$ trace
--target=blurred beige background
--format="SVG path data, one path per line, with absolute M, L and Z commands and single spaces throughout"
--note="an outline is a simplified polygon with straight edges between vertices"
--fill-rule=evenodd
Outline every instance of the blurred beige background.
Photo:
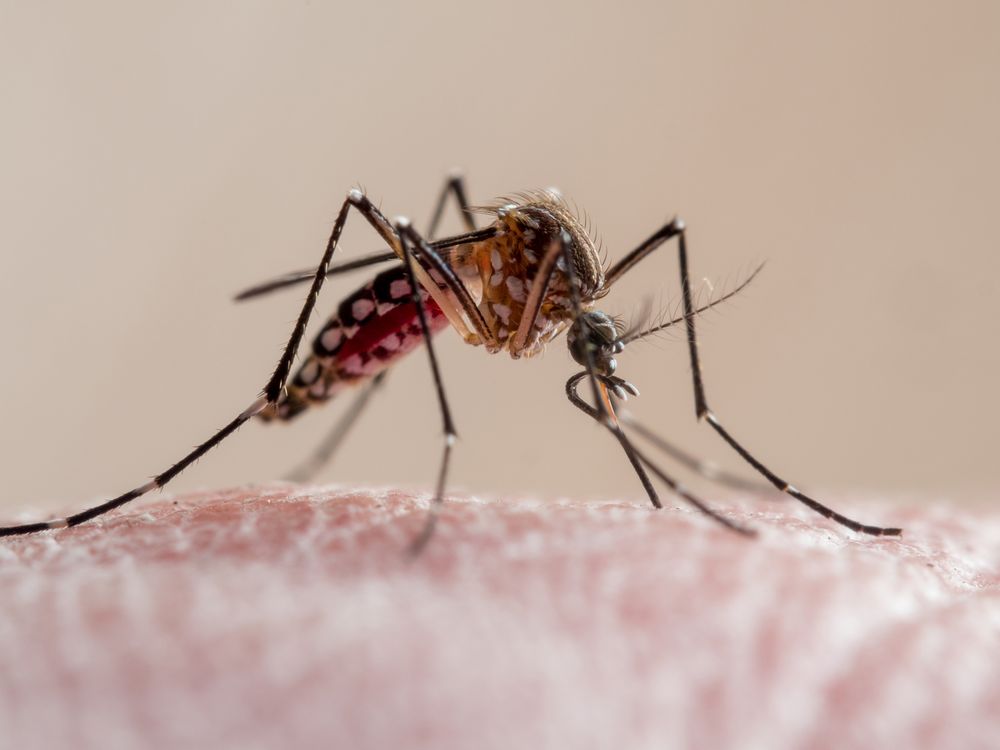
M 386 211 L 425 222 L 447 169 L 464 167 L 474 200 L 555 184 L 587 210 L 613 257 L 619 257 L 676 212 L 688 220 L 694 275 L 719 282 L 767 259 L 765 273 L 740 299 L 700 324 L 709 401 L 738 436 L 798 485 L 836 494 L 855 487 L 974 502 L 997 488 L 1000 263 L 995 225 L 1000 197 L 1000 5 L 994 2 L 851 2 L 819 5 L 794 2 L 504 3 L 207 3 L 53 2 L 0 4 L 0 194 L 4 507 L 9 517 L 37 508 L 75 509 L 160 471 L 246 406 L 266 380 L 298 310 L 301 290 L 236 307 L 229 297 L 248 284 L 316 262 L 345 190 L 361 182 Z M 460 433 L 451 487 L 477 493 L 529 491 L 642 499 L 641 489 L 614 443 L 565 403 L 562 383 L 574 370 L 561 339 L 542 360 L 515 362 L 470 348 L 445 331 L 439 350 Z M 423 353 L 401 364 L 325 480 L 430 487 L 439 450 L 439 422 Z M 681 444 L 734 468 L 741 462 L 694 417 L 683 341 L 675 338 L 626 351 L 619 369 L 643 390 L 635 411 Z M 334 403 L 288 427 L 251 424 L 174 483 L 173 490 L 274 479 L 312 448 L 340 411 Z M 644 295 L 677 300 L 675 256 L 664 252 L 607 299 L 609 312 L 631 313 Z M 325 316 L 365 274 L 328 285 L 317 309 Z M 354 253 L 379 246 L 356 220 L 343 246 Z

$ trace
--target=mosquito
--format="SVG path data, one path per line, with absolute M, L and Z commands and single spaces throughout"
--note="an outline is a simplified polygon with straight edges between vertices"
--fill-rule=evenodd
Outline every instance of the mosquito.
M 760 268 L 735 289 L 696 307 L 690 279 L 685 224 L 676 217 L 608 267 L 580 215 L 554 190 L 520 193 L 481 209 L 470 206 L 462 176 L 451 175 L 440 192 L 426 238 L 404 216 L 390 221 L 359 188 L 350 190 L 340 208 L 318 267 L 291 273 L 241 292 L 235 299 L 246 300 L 293 285 L 312 282 L 279 361 L 258 398 L 215 434 L 149 481 L 110 500 L 60 519 L 0 527 L 0 537 L 77 526 L 159 489 L 250 420 L 286 421 L 354 386 L 362 389 L 315 454 L 294 472 L 295 479 L 307 479 L 332 456 L 393 364 L 424 343 L 444 432 L 431 510 L 410 551 L 418 553 L 431 538 L 444 497 L 450 460 L 457 434 L 433 341 L 433 335 L 451 326 L 468 343 L 494 354 L 506 351 L 513 359 L 533 357 L 564 332 L 573 361 L 582 368 L 566 381 L 566 394 L 572 405 L 606 429 L 618 442 L 655 509 L 663 507 L 649 473 L 702 513 L 735 532 L 752 536 L 753 530 L 720 514 L 654 463 L 628 436 L 626 427 L 691 469 L 724 483 L 746 487 L 746 480 L 722 472 L 675 447 L 617 406 L 639 390 L 617 374 L 617 359 L 627 345 L 675 325 L 684 325 L 692 373 L 695 413 L 770 484 L 825 517 L 856 532 L 877 536 L 898 536 L 902 529 L 862 524 L 811 498 L 767 467 L 730 433 L 708 404 L 695 331 L 695 317 L 744 289 Z M 676 241 L 684 313 L 669 320 L 636 324 L 627 329 L 595 306 L 621 278 L 670 240 Z M 343 300 L 312 342 L 311 351 L 292 376 L 292 367 L 325 279 L 340 273 L 387 263 L 393 264 Z M 345 223 L 353 212 L 361 215 L 389 249 L 331 266 Z M 466 232 L 434 240 L 450 196 L 457 202 Z M 474 217 L 487 214 L 490 224 L 479 229 Z M 590 401 L 578 392 L 586 380 Z

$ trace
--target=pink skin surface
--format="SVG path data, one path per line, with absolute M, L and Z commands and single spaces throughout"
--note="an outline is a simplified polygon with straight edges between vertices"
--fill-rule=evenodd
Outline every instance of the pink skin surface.
M 1000 748 L 1000 517 L 941 507 L 914 509 L 836 498 L 839 508 L 862 518 L 903 525 L 904 537 L 879 539 L 852 534 L 790 504 L 748 499 L 729 502 L 727 511 L 761 531 L 757 539 L 744 540 L 684 507 L 653 511 L 637 503 L 448 499 L 435 537 L 420 559 L 408 560 L 404 551 L 425 520 L 426 501 L 402 494 L 275 485 L 151 501 L 77 528 L 0 542 L 0 746 L 14 748 L 232 747 L 361 748 Z

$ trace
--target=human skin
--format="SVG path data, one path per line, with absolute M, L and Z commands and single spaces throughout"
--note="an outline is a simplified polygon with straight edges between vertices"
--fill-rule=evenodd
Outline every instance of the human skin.
M 0 746 L 15 748 L 235 747 L 358 748 L 743 748 L 1000 748 L 1000 517 L 940 506 L 908 507 L 838 498 L 838 509 L 905 528 L 900 539 L 856 535 L 790 503 L 747 497 L 728 501 L 726 513 L 760 531 L 752 540 L 732 533 L 684 506 L 655 511 L 635 502 L 448 499 L 432 542 L 416 560 L 405 553 L 426 518 L 427 501 L 397 492 L 273 485 L 153 500 L 75 528 L 0 540 Z

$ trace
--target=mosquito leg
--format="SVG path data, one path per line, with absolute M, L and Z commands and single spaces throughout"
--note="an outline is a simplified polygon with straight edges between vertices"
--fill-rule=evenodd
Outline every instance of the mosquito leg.
M 774 492 L 774 487 L 768 483 L 747 479 L 735 474 L 728 472 L 712 462 L 701 459 L 676 446 L 652 431 L 626 412 L 617 412 L 619 420 L 677 462 L 704 478 L 719 484 L 742 490 Z
M 361 391 L 356 395 L 348 408 L 337 422 L 332 430 L 319 445 L 311 457 L 286 474 L 284 478 L 288 481 L 303 483 L 311 481 L 319 471 L 329 463 L 377 390 L 382 386 L 388 371 L 382 371 L 362 387 Z
M 443 499 L 451 453 L 457 435 L 445 391 L 425 311 L 420 297 L 413 259 L 413 247 L 417 247 L 422 259 L 427 259 L 435 255 L 434 251 L 405 218 L 398 218 L 395 226 L 401 241 L 402 251 L 413 294 L 413 303 L 416 307 L 425 342 L 441 414 L 444 437 L 442 455 L 430 513 L 422 530 L 410 546 L 410 554 L 415 557 L 420 554 L 432 536 L 436 525 Z
M 469 205 L 463 177 L 455 172 L 446 181 L 437 200 L 427 236 L 437 251 L 442 252 L 455 246 L 489 239 L 496 235 L 496 229 L 492 227 L 482 230 L 477 230 L 472 212 Z M 310 281 L 313 277 L 312 268 L 287 273 L 283 275 L 255 285 L 240 292 L 234 297 L 234 301 L 243 301 L 260 297 L 269 293 Z M 466 233 L 446 238 L 438 242 L 434 242 L 447 200 L 450 195 L 454 195 L 459 207 L 462 220 L 468 231 Z M 365 267 L 399 259 L 397 252 L 377 252 L 328 268 L 327 276 L 337 275 Z
M 586 370 L 567 381 L 566 392 L 571 402 L 613 433 L 621 445 L 640 478 L 655 507 L 662 507 L 641 464 L 645 465 L 678 495 L 710 517 L 727 527 L 742 534 L 753 535 L 753 531 L 718 514 L 697 498 L 638 451 L 621 429 L 610 401 L 601 397 L 607 394 L 606 378 L 596 372 L 593 350 L 586 348 Z M 574 310 L 574 319 L 578 319 L 583 313 L 579 284 L 569 251 L 569 238 L 564 235 L 561 242 L 562 255 L 569 280 Z M 596 407 L 592 407 L 579 398 L 576 388 L 580 380 L 585 377 L 589 378 L 592 386 Z M 649 243 L 661 244 L 664 240 L 655 235 Z
M 679 262 L 688 341 L 694 388 L 696 414 L 699 419 L 705 419 L 724 440 L 755 469 L 781 491 L 790 495 L 821 515 L 857 532 L 876 536 L 901 534 L 901 529 L 862 524 L 837 512 L 808 496 L 774 473 L 754 456 L 728 432 L 708 405 L 704 387 L 695 331 L 695 324 L 685 235 L 682 223 L 678 239 Z
M 341 445 L 372 397 L 384 382 L 388 371 L 382 371 L 367 383 L 310 458 L 293 469 L 284 478 L 288 480 L 301 483 L 310 481 L 332 458 Z M 437 201 L 427 236 L 432 241 L 435 237 L 448 197 L 454 195 L 459 205 L 464 223 L 470 232 L 475 232 L 476 228 L 469 206 L 462 176 L 454 172 L 446 181 Z M 244 294 L 249 296 L 267 291 L 286 280 L 278 279 L 270 287 L 263 285 Z M 349 261 L 330 269 L 328 275 L 335 270 L 347 270 L 359 261 Z M 370 256 L 359 260 L 366 261 L 370 258 L 380 259 L 396 259 L 395 253 L 390 253 L 388 258 L 383 254 Z M 287 279 L 298 279 L 302 274 L 290 274 Z
M 234 301 L 243 301 L 262 296 L 272 292 L 312 280 L 314 276 L 313 268 L 288 273 L 278 277 L 245 289 L 234 296 Z M 394 251 L 384 251 L 365 256 L 330 267 L 327 272 L 328 277 L 399 259 Z
M 618 425 L 603 419 L 599 410 L 586 403 L 578 394 L 577 388 L 581 380 L 589 376 L 587 371 L 583 371 L 568 379 L 566 386 L 566 394 L 572 404 L 610 431 L 618 440 L 647 490 L 656 509 L 662 507 L 651 487 L 648 477 L 643 469 L 643 464 L 647 467 L 677 495 L 706 515 L 729 529 L 748 536 L 756 535 L 754 531 L 719 514 L 664 472 L 631 443 Z
M 602 376 L 597 373 L 594 362 L 593 352 L 587 349 L 586 370 L 572 377 L 566 384 L 566 394 L 572 404 L 609 430 L 618 441 L 636 472 L 655 508 L 663 507 L 643 466 L 643 462 L 670 487 L 682 497 L 724 525 L 742 533 L 753 533 L 743 527 L 718 515 L 648 460 L 637 450 L 622 430 L 610 402 L 605 401 L 607 391 Z M 539 266 L 525 314 L 535 314 L 548 286 L 552 273 L 561 254 L 570 286 L 574 320 L 579 319 L 583 312 L 579 284 L 569 252 L 571 239 L 564 233 L 559 242 L 554 244 Z M 589 405 L 578 395 L 577 388 L 583 377 L 590 381 L 596 407 Z M 665 240 L 655 236 L 643 246 L 652 244 L 654 248 Z
M 469 205 L 462 175 L 456 172 L 448 177 L 438 197 L 427 235 L 432 241 L 437 235 L 437 231 L 448 197 L 454 195 L 459 207 L 463 223 L 470 233 L 476 233 L 476 227 Z M 246 289 L 235 295 L 234 301 L 243 301 L 262 296 L 281 289 L 308 281 L 313 278 L 313 269 L 307 269 L 288 273 Z M 378 252 L 331 267 L 327 271 L 327 276 L 332 276 L 377 264 L 397 260 L 399 256 L 394 252 Z
M 462 174 L 456 171 L 449 175 L 439 195 L 434 212 L 431 219 L 426 237 L 432 241 L 436 238 L 439 225 L 449 195 L 454 195 L 459 207 L 463 222 L 468 232 L 476 232 L 476 227 L 473 215 L 469 209 L 469 204 Z
M 528 332 L 540 310 L 554 273 L 560 264 L 569 282 L 574 324 L 584 314 L 579 283 L 570 253 L 572 237 L 564 230 L 554 239 L 539 263 L 522 313 L 521 322 L 512 339 L 511 350 L 520 349 L 527 340 Z M 586 370 L 567 384 L 567 394 L 573 404 L 587 413 L 610 430 L 619 442 L 629 459 L 654 507 L 662 507 L 654 487 L 639 461 L 634 447 L 622 431 L 614 415 L 610 410 L 610 402 L 606 403 L 606 391 L 601 384 L 595 366 L 593 352 L 588 348 L 586 352 Z M 576 385 L 582 377 L 587 377 L 591 385 L 595 407 L 589 406 L 576 396 Z
M 901 534 L 901 529 L 862 524 L 837 512 L 808 496 L 774 473 L 755 457 L 724 428 L 721 422 L 708 406 L 703 380 L 695 331 L 695 311 L 688 267 L 685 227 L 681 220 L 675 218 L 612 267 L 606 275 L 605 288 L 610 286 L 639 262 L 672 237 L 678 237 L 678 253 L 689 354 L 691 365 L 696 415 L 699 420 L 703 419 L 745 460 L 779 490 L 793 497 L 819 514 L 855 531 L 876 536 Z
M 586 370 L 573 378 L 567 383 L 566 392 L 571 402 L 604 426 L 615 436 L 633 467 L 654 507 L 662 507 L 656 491 L 643 467 L 633 446 L 621 429 L 610 409 L 610 402 L 605 403 L 607 391 L 600 382 L 594 363 L 593 352 L 588 349 Z M 570 254 L 572 239 L 564 230 L 550 247 L 539 265 L 523 315 L 533 318 L 537 313 L 560 258 L 569 282 L 574 321 L 584 313 L 581 297 L 580 286 Z M 576 394 L 576 386 L 586 376 L 590 382 L 596 407 L 591 407 Z M 516 335 L 520 336 L 524 329 L 523 324 Z
M 599 423 L 606 427 L 618 441 L 630 462 L 654 507 L 658 509 L 662 508 L 662 504 L 652 483 L 643 467 L 636 451 L 619 426 L 606 419 L 597 408 L 593 407 L 580 397 L 577 390 L 580 381 L 590 375 L 587 371 L 582 371 L 568 380 L 566 384 L 566 395 L 572 404 Z
M 294 358 L 322 285 L 350 209 L 355 207 L 392 247 L 396 246 L 398 238 L 388 221 L 359 190 L 350 190 L 339 212 L 321 260 L 315 272 L 313 282 L 282 355 L 262 394 L 233 420 L 177 462 L 151 480 L 117 497 L 67 517 L 49 521 L 4 527 L 0 527 L 0 536 L 32 533 L 48 529 L 76 526 L 119 507 L 165 485 L 194 462 L 233 433 L 248 420 L 265 410 L 274 407 L 284 388 Z
M 680 219 L 674 218 L 637 247 L 613 265 L 605 275 L 605 290 L 613 286 L 618 280 L 638 263 L 657 249 L 668 240 L 684 231 L 684 224 Z
M 142 485 L 106 502 L 67 517 L 48 521 L 5 527 L 0 527 L 0 536 L 8 536 L 32 533 L 44 530 L 76 526 L 130 502 L 155 489 L 159 489 L 188 466 L 221 442 L 244 423 L 268 406 L 266 398 L 261 396 L 238 416 L 209 439 L 164 472 Z
M 454 326 L 468 343 L 484 344 L 491 351 L 497 348 L 497 342 L 482 313 L 466 286 L 456 277 L 452 268 L 445 260 L 445 254 L 451 248 L 493 237 L 496 233 L 496 227 L 477 230 L 470 210 L 462 176 L 456 172 L 449 176 L 440 194 L 430 224 L 426 240 L 414 231 L 411 240 L 414 246 L 422 245 L 425 249 L 419 252 L 420 264 L 414 271 L 427 290 L 443 308 Z M 434 241 L 447 199 L 454 193 L 465 224 L 469 231 L 465 234 L 446 238 L 438 242 Z M 435 283 L 446 286 L 461 309 L 465 320 L 457 320 L 445 308 L 454 307 L 442 299 L 431 285 Z M 436 277 L 424 273 L 431 270 L 436 271 Z

